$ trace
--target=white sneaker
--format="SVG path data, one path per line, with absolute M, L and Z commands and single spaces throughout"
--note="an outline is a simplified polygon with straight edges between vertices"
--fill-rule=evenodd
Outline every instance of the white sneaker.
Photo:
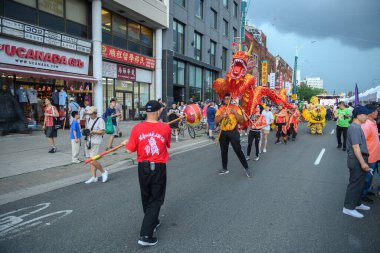
M 102 181 L 103 183 L 107 182 L 108 178 L 108 172 L 106 169 L 104 173 L 102 173 Z
M 252 160 L 257 161 L 259 160 L 259 156 L 256 157 Z
M 355 209 L 357 210 L 361 210 L 368 211 L 371 209 L 370 207 L 363 204 L 361 204 L 361 205 L 356 207 Z
M 82 162 L 79 160 L 75 160 L 71 162 L 73 163 L 77 163 L 77 164 Z
M 263 151 L 263 153 L 266 153 L 266 148 L 264 148 Z
M 364 216 L 364 215 L 355 210 L 351 210 L 346 208 L 343 208 L 343 213 L 347 215 L 349 215 L 356 218 L 363 218 Z
M 88 180 L 84 182 L 87 184 L 94 183 L 98 181 L 98 178 L 96 177 L 92 177 Z

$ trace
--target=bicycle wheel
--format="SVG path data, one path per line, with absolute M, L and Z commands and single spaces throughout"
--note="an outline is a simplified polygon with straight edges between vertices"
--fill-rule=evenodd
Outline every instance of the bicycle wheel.
M 182 136 L 183 139 L 184 137 L 185 130 L 183 126 L 181 126 L 179 130 L 179 135 L 183 135 Z
M 203 125 L 204 124 L 201 123 L 197 124 L 195 127 L 194 125 L 194 130 L 197 131 L 201 131 L 203 129 Z
M 193 127 L 192 126 L 188 126 L 188 128 L 187 126 L 188 132 L 191 138 L 195 139 L 195 131 Z

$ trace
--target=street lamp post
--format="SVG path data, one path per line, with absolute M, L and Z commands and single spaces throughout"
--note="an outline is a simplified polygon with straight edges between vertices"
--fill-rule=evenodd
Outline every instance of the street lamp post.
M 299 47 L 297 45 L 296 49 L 295 60 L 294 64 L 293 81 L 293 92 L 291 93 L 296 94 L 297 90 L 296 91 L 297 78 L 296 80 L 297 69 L 298 55 L 301 49 L 308 43 L 312 44 L 316 42 L 317 41 L 309 41 L 311 42 L 307 42 L 303 44 L 303 45 Z

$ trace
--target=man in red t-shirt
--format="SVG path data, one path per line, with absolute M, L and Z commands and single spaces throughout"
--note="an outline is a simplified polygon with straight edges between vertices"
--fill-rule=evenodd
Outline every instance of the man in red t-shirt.
M 128 139 L 122 142 L 126 147 L 127 152 L 130 153 L 137 151 L 138 171 L 144 217 L 140 233 L 140 237 L 138 244 L 145 246 L 153 246 L 158 242 L 157 238 L 153 237 L 153 233 L 160 224 L 159 217 L 160 208 L 164 202 L 166 187 L 166 163 L 169 159 L 168 148 L 170 148 L 171 132 L 169 125 L 158 121 L 160 115 L 163 109 L 161 104 L 158 101 L 152 100 L 146 104 L 147 120 L 134 126 Z

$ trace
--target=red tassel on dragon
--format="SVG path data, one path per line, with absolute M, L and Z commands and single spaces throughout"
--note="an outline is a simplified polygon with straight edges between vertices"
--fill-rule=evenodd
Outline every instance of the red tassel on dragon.
M 275 90 L 269 88 L 258 86 L 260 87 L 255 87 L 256 82 L 256 78 L 250 74 L 248 74 L 253 68 L 253 61 L 251 53 L 252 51 L 252 43 L 249 51 L 241 51 L 241 44 L 239 44 L 239 49 L 233 55 L 229 70 L 226 75 L 225 79 L 221 78 L 216 79 L 213 83 L 213 87 L 215 91 L 220 98 L 223 98 L 226 93 L 230 93 L 233 100 L 235 98 L 241 99 L 242 107 L 247 115 L 250 115 L 255 112 L 255 108 L 260 102 L 264 95 L 277 104 L 282 104 L 286 108 L 291 109 L 292 105 L 287 102 L 286 90 L 282 89 L 278 95 Z

